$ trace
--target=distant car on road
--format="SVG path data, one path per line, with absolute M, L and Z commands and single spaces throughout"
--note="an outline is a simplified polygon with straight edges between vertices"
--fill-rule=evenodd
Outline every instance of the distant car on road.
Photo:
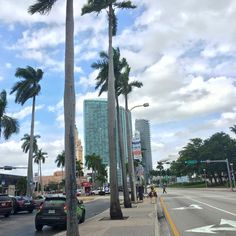
M 30 213 L 32 213 L 35 208 L 35 205 L 32 199 L 26 196 L 11 196 L 11 197 L 13 204 L 13 214 L 17 214 L 18 212 L 27 211 Z
M 66 197 L 64 196 L 57 196 L 53 197 L 46 197 L 45 201 L 43 203 L 39 208 L 39 210 L 36 215 L 35 218 L 35 227 L 37 231 L 41 231 L 42 230 L 44 225 L 51 226 L 62 226 L 66 229 L 67 218 L 67 214 Z M 78 223 L 83 223 L 85 220 L 85 207 L 82 200 L 78 200 L 77 205 L 77 213 Z
M 4 194 L 0 194 L 0 215 L 4 215 L 5 217 L 9 217 L 13 209 L 13 204 L 11 199 L 8 195 Z

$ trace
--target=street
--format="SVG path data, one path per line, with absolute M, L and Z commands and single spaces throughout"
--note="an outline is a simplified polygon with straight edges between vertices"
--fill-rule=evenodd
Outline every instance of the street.
M 210 191 L 203 189 L 172 189 L 170 188 L 167 190 L 168 194 L 159 194 L 162 207 L 164 210 L 167 220 L 172 231 L 173 235 L 190 236 L 194 235 L 199 236 L 205 236 L 211 234 L 215 234 L 221 236 L 231 236 L 236 235 L 236 192 L 231 192 L 228 190 L 218 190 Z
M 38 235 L 51 236 L 58 233 L 62 231 L 63 230 L 59 229 L 54 228 L 45 226 L 42 232 L 35 232 L 34 219 L 36 211 L 34 211 L 31 215 L 27 212 L 18 213 L 17 215 L 12 215 L 8 218 L 3 218 L 5 217 L 0 216 L 0 236 L 33 236 Z M 84 223 L 85 225 L 87 220 L 96 215 L 109 208 L 109 196 L 105 196 L 107 197 L 99 197 L 98 196 L 96 200 L 90 202 L 84 203 L 86 208 L 86 219 Z

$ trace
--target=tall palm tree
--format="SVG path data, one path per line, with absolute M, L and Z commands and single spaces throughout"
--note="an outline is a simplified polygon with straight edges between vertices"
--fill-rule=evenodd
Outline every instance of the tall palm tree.
M 123 72 L 121 76 L 122 76 L 120 88 L 121 88 L 120 93 L 124 95 L 125 99 L 126 120 L 127 139 L 128 155 L 128 161 L 129 177 L 131 188 L 131 200 L 134 201 L 136 200 L 136 189 L 135 182 L 136 180 L 134 174 L 134 165 L 132 155 L 132 148 L 131 150 L 132 145 L 131 134 L 131 130 L 132 130 L 130 121 L 131 119 L 131 114 L 128 108 L 128 94 L 131 93 L 134 87 L 139 88 L 140 88 L 144 85 L 141 82 L 137 81 L 133 81 L 129 83 L 129 78 L 130 68 L 126 60 L 126 62 L 125 71 Z
M 57 155 L 55 162 L 60 169 L 61 166 L 62 172 L 62 181 L 63 179 L 63 170 L 65 166 L 65 151 L 62 151 L 62 153 Z
M 7 94 L 5 90 L 1 90 L 3 91 L 0 94 L 0 137 L 3 136 L 5 140 L 8 140 L 13 133 L 18 133 L 19 131 L 19 125 L 18 121 L 14 118 L 10 117 L 6 115 L 7 101 Z
M 31 123 L 30 140 L 30 144 L 28 160 L 27 179 L 27 194 L 28 196 L 32 196 L 32 192 L 33 190 L 32 186 L 33 182 L 33 167 L 32 163 L 33 151 L 33 144 L 34 130 L 35 110 L 35 106 L 36 96 L 39 95 L 40 91 L 41 91 L 41 87 L 39 83 L 43 76 L 43 71 L 40 69 L 35 70 L 35 69 L 29 66 L 25 67 L 27 68 L 17 68 L 16 71 L 15 75 L 16 77 L 21 79 L 20 81 L 15 83 L 12 88 L 10 94 L 15 93 L 16 93 L 15 100 L 15 102 L 22 105 L 22 107 L 25 103 L 25 102 L 32 98 L 32 106 Z
M 113 60 L 112 37 L 116 35 L 117 25 L 117 19 L 115 15 L 115 8 L 122 8 L 120 9 L 129 8 L 136 8 L 130 1 L 126 1 L 118 2 L 115 0 L 88 0 L 87 4 L 83 6 L 82 11 L 82 15 L 94 12 L 99 14 L 103 10 L 107 10 L 108 18 L 108 53 L 109 57 L 108 78 L 108 124 L 109 146 L 110 168 L 110 187 L 111 191 L 110 200 L 110 219 L 123 219 L 123 215 L 121 209 L 118 194 L 117 176 L 116 163 L 115 149 L 116 145 L 115 134 L 116 127 L 115 122 L 116 113 L 115 108 L 115 92 L 114 81 L 115 81 Z
M 67 220 L 67 236 L 79 236 L 76 211 L 77 207 L 77 201 L 76 192 L 77 186 L 76 182 L 75 157 L 75 103 L 74 72 L 74 25 L 73 4 L 73 0 L 66 0 L 66 4 L 65 41 L 65 76 L 64 99 L 64 111 L 65 133 L 65 148 L 66 186 L 66 196 L 68 209 Z M 30 6 L 28 10 L 31 14 L 39 13 L 42 14 L 48 14 L 57 0 L 36 0 L 35 4 Z
M 20 139 L 22 140 L 20 141 L 24 141 L 21 146 L 21 147 L 23 151 L 23 152 L 27 153 L 29 151 L 30 147 L 30 135 L 28 134 L 24 134 L 24 137 Z M 40 135 L 34 135 L 33 140 L 33 153 L 36 153 L 38 149 L 37 140 L 39 137 L 40 139 Z
M 120 158 L 122 174 L 124 200 L 124 204 L 125 208 L 129 208 L 133 206 L 131 206 L 131 201 L 130 201 L 128 188 L 127 181 L 127 177 L 125 163 L 126 158 L 125 157 L 124 142 L 123 137 L 123 133 L 120 114 L 119 104 L 119 100 L 118 98 L 120 94 L 121 89 L 120 85 L 122 84 L 121 78 L 122 80 L 122 72 L 125 67 L 127 63 L 125 59 L 124 58 L 120 59 L 120 51 L 118 47 L 117 49 L 113 49 L 114 53 L 113 54 L 114 65 L 115 83 L 115 94 L 116 106 L 116 110 L 118 129 L 118 138 L 119 142 Z M 107 91 L 108 77 L 107 71 L 109 62 L 108 55 L 104 52 L 100 52 L 100 56 L 102 60 L 96 62 L 92 64 L 92 67 L 99 70 L 98 76 L 96 78 L 97 81 L 95 89 L 97 89 L 100 87 L 99 95 L 100 95 L 104 92 Z
M 40 149 L 34 154 L 33 159 L 34 157 L 34 162 L 38 164 L 39 168 L 40 178 L 40 184 L 42 195 L 44 191 L 44 188 L 42 178 L 42 171 L 41 164 L 46 162 L 45 161 L 45 160 L 47 156 L 47 153 L 42 151 L 42 149 Z

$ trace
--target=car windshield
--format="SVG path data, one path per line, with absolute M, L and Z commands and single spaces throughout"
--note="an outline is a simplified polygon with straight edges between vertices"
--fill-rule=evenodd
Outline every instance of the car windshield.
M 44 206 L 48 207 L 49 206 L 61 206 L 65 204 L 66 200 L 61 198 L 55 199 L 57 198 L 54 198 L 50 199 L 46 199 L 44 203 Z

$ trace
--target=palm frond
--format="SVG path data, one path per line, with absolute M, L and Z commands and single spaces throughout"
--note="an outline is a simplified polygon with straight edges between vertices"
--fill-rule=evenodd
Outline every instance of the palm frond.
M 133 9 L 137 7 L 131 3 L 133 2 L 129 1 L 122 1 L 124 2 L 114 3 L 114 6 L 118 7 L 116 8 L 128 9 L 132 8 Z
M 6 140 L 10 138 L 10 136 L 14 133 L 18 133 L 19 131 L 19 124 L 17 120 L 8 116 L 4 115 L 1 120 L 2 125 L 3 129 L 3 135 Z
M 28 9 L 28 13 L 32 14 L 32 15 L 36 13 L 39 13 L 43 15 L 46 14 L 48 14 L 51 10 L 53 6 L 57 0 L 37 0 L 37 2 L 29 7 Z
M 86 4 L 82 7 L 82 11 L 81 15 L 87 14 L 90 13 L 95 12 L 99 14 L 102 10 L 107 8 L 109 5 L 109 1 L 105 0 L 88 0 L 87 4 Z

